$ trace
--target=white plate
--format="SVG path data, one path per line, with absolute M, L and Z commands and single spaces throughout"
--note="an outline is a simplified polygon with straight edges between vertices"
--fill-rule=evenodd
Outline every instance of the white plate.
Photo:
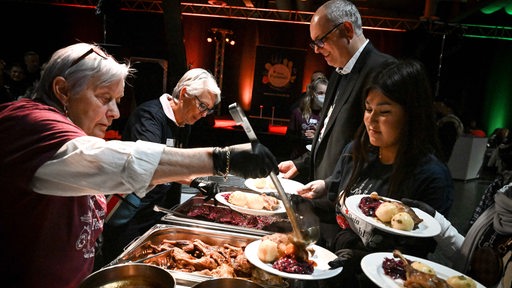
M 352 213 L 366 222 L 372 225 L 378 229 L 394 234 L 407 236 L 418 237 L 432 237 L 438 235 L 441 231 L 441 227 L 439 223 L 431 216 L 425 212 L 421 210 L 416 208 L 412 208 L 419 218 L 423 219 L 423 221 L 417 225 L 419 227 L 411 231 L 405 231 L 397 229 L 392 228 L 386 225 L 380 221 L 375 217 L 370 217 L 365 215 L 359 207 L 360 200 L 364 197 L 369 197 L 369 195 L 354 195 L 346 198 L 345 204 L 349 211 L 349 213 Z M 385 199 L 391 201 L 397 201 L 392 199 L 383 197 Z
M 311 245 L 311 246 L 315 252 L 309 259 L 315 261 L 317 265 L 314 269 L 313 274 L 302 274 L 288 273 L 272 268 L 272 264 L 262 262 L 257 255 L 258 248 L 262 240 L 257 240 L 250 243 L 245 249 L 245 254 L 248 260 L 254 265 L 263 270 L 272 274 L 287 278 L 305 280 L 314 280 L 325 279 L 333 277 L 340 273 L 342 271 L 342 267 L 331 270 L 328 262 L 337 258 L 336 255 L 328 250 L 316 245 Z
M 279 205 L 278 209 L 270 211 L 270 210 L 249 209 L 249 208 L 238 206 L 230 203 L 225 199 L 224 195 L 233 193 L 235 191 L 230 191 L 232 192 L 225 192 L 217 193 L 215 196 L 216 200 L 221 203 L 225 205 L 230 207 L 231 209 L 241 213 L 259 216 L 266 216 L 284 213 L 286 213 L 286 211 L 284 205 L 281 200 L 278 200 Z M 246 193 L 248 192 L 244 192 L 242 193 Z
M 273 183 L 270 177 L 266 177 L 265 180 L 266 184 L 264 188 L 260 188 L 256 187 L 256 181 L 260 181 L 258 180 L 262 178 L 257 179 L 251 178 L 246 179 L 244 183 L 246 187 L 257 192 L 263 193 L 264 192 L 277 192 L 273 185 Z M 286 179 L 278 176 L 278 178 L 282 186 L 286 193 L 291 194 L 297 194 L 297 190 L 303 189 L 304 184 L 290 179 Z
M 367 255 L 361 260 L 361 266 L 364 273 L 376 284 L 384 288 L 403 288 L 403 280 L 399 279 L 393 279 L 385 274 L 382 265 L 384 258 L 394 258 L 392 254 L 393 253 L 380 252 Z M 447 267 L 428 260 L 408 255 L 404 255 L 405 258 L 411 261 L 416 261 L 421 262 L 429 266 L 435 270 L 437 276 L 445 280 L 450 277 L 463 274 Z M 486 288 L 483 285 L 475 281 L 477 284 L 477 288 Z

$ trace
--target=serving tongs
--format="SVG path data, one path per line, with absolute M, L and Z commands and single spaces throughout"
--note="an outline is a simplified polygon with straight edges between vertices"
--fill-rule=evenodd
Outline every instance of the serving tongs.
M 292 226 L 294 241 L 305 245 L 305 246 L 316 241 L 319 235 L 318 227 L 312 227 L 304 231 L 300 228 L 295 211 L 280 181 L 275 173 L 271 171 L 270 177 L 285 207 L 286 212 Z M 229 104 L 229 111 L 237 125 L 242 125 L 242 126 L 250 141 L 256 141 L 258 140 L 256 135 L 243 111 L 237 103 Z

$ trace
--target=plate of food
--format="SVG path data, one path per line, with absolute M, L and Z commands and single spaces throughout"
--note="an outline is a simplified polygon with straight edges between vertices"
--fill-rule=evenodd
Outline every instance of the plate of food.
M 437 263 L 424 259 L 407 255 L 401 255 L 407 261 L 407 265 L 400 257 L 395 257 L 396 253 L 386 252 L 380 252 L 367 255 L 361 260 L 361 266 L 363 271 L 368 277 L 372 281 L 379 286 L 384 288 L 400 288 L 404 287 L 404 282 L 411 283 L 419 282 L 427 280 L 434 282 L 445 282 L 453 288 L 466 287 L 484 288 L 486 287 L 467 276 L 457 271 Z M 409 273 L 405 272 L 409 269 Z M 399 255 L 402 253 L 398 252 Z
M 262 193 L 265 192 L 278 192 L 273 182 L 269 176 L 265 178 L 250 178 L 246 179 L 244 183 L 246 187 L 254 191 Z M 279 180 L 286 193 L 293 194 L 297 194 L 297 190 L 301 190 L 305 185 L 299 182 L 289 179 L 281 178 L 283 177 L 278 177 Z
M 271 254 L 267 251 L 263 257 L 264 262 L 260 258 L 262 253 L 262 249 L 268 248 L 266 236 L 265 236 L 260 240 L 255 240 L 245 247 L 245 255 L 250 262 L 257 267 L 269 273 L 286 278 L 304 280 L 317 280 L 330 278 L 335 276 L 341 272 L 343 268 L 342 267 L 331 269 L 328 262 L 337 258 L 336 255 L 328 250 L 316 245 L 312 244 L 307 247 L 308 253 L 308 261 L 311 265 L 306 264 L 302 262 L 298 263 L 284 256 L 278 259 L 276 255 L 273 259 L 264 258 Z M 278 262 L 280 266 L 273 266 L 277 264 Z
M 407 207 L 399 201 L 384 197 L 378 196 L 378 200 L 370 195 L 354 195 L 349 197 L 345 200 L 345 204 L 349 211 L 359 218 L 379 229 L 393 234 L 416 237 L 432 237 L 438 235 L 441 231 L 441 226 L 433 217 L 420 209 Z M 367 201 L 369 207 L 363 206 L 364 212 L 360 207 L 361 201 Z
M 230 192 L 222 192 L 215 195 L 217 201 L 231 208 L 231 209 L 241 213 L 259 216 L 265 216 L 286 213 L 286 210 L 282 201 L 272 196 L 247 192 L 237 191 L 232 191 Z

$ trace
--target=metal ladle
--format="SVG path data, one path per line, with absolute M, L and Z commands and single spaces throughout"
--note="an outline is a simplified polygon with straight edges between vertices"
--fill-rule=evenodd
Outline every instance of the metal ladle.
M 291 224 L 295 243 L 306 246 L 317 241 L 319 237 L 319 227 L 315 226 L 304 230 L 300 229 L 296 214 L 284 189 L 282 186 L 280 181 L 275 173 L 271 171 L 270 177 L 285 207 L 286 212 Z M 242 126 L 250 141 L 258 141 L 257 137 L 242 109 L 235 103 L 229 105 L 229 110 L 236 124 Z

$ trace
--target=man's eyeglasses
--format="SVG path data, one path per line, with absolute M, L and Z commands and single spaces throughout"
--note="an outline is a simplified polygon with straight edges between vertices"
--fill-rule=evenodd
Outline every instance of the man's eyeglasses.
M 330 30 L 321 37 L 318 39 L 313 41 L 309 44 L 312 49 L 313 49 L 317 48 L 315 47 L 322 48 L 325 46 L 325 41 L 324 43 L 325 38 L 329 35 L 341 25 L 345 22 L 343 21 L 336 25 Z
M 199 96 L 194 95 L 195 99 L 198 101 L 197 106 L 198 110 L 202 113 L 206 112 L 208 116 L 214 112 L 214 108 L 211 108 L 211 109 L 203 102 L 197 97 Z
M 94 46 L 91 48 L 75 60 L 72 63 L 69 68 L 73 67 L 74 66 L 80 62 L 88 56 L 93 53 L 97 54 L 99 56 L 104 59 L 108 59 L 108 54 L 97 46 Z

